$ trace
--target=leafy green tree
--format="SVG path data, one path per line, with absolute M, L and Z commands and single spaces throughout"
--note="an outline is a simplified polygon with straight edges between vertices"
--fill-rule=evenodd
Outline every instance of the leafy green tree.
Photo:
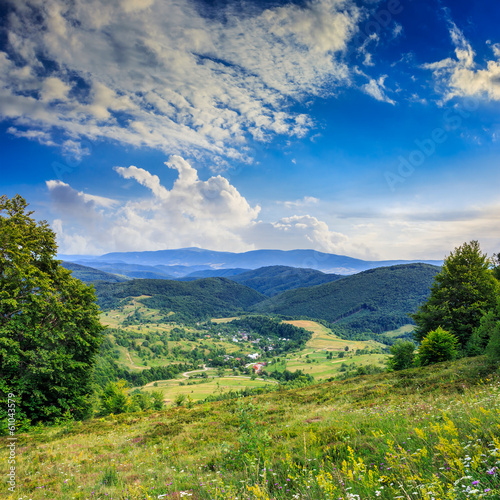
M 492 329 L 490 331 L 490 335 L 488 344 L 486 348 L 486 353 L 489 358 L 497 362 L 500 361 L 500 320 L 498 320 L 492 325 Z
M 389 359 L 387 363 L 389 368 L 396 371 L 407 369 L 412 367 L 414 363 L 415 355 L 414 353 L 415 349 L 415 345 L 413 342 L 409 341 L 398 340 L 396 343 L 391 346 L 390 351 L 393 356 Z
M 98 317 L 99 312 L 93 289 L 74 278 L 55 258 L 57 248 L 54 234 L 46 221 L 36 222 L 28 211 L 26 202 L 19 194 L 9 200 L 4 194 L 0 199 L 0 419 L 4 419 L 6 394 L 13 393 L 17 402 L 18 416 L 33 421 L 51 421 L 69 414 L 76 418 L 86 417 L 90 410 L 89 398 L 92 392 L 91 375 L 94 363 L 102 338 L 102 329 Z
M 414 336 L 419 342 L 431 331 L 441 326 L 457 337 L 460 347 L 464 348 L 470 339 L 474 329 L 478 327 L 482 316 L 495 306 L 495 298 L 499 285 L 489 268 L 490 262 L 486 255 L 482 253 L 476 240 L 456 248 L 445 260 L 441 272 L 436 275 L 429 298 L 412 317 L 417 325 Z
M 484 354 L 495 329 L 500 321 L 500 295 L 497 299 L 497 303 L 495 308 L 490 310 L 481 318 L 479 326 L 475 328 L 471 337 L 467 345 L 467 354 L 470 356 L 475 356 Z
M 458 353 L 457 347 L 458 343 L 458 339 L 453 334 L 438 327 L 437 329 L 430 332 L 424 338 L 421 343 L 418 353 L 418 364 L 424 366 L 450 360 L 455 359 Z
M 493 275 L 494 275 L 496 279 L 500 281 L 500 253 L 496 254 L 494 254 L 491 260 Z
M 160 391 L 154 391 L 151 393 L 152 401 L 152 405 L 153 409 L 158 410 L 159 410 L 163 409 L 164 405 L 164 400 L 163 393 Z

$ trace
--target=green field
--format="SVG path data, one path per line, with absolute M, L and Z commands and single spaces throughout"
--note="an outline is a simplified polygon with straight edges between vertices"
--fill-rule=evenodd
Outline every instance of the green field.
M 273 358 L 268 357 L 262 358 L 267 364 L 265 370 L 269 372 L 289 370 L 293 372 L 299 370 L 319 381 L 349 373 L 355 373 L 359 367 L 376 367 L 380 369 L 384 367 L 387 355 L 382 353 L 383 344 L 373 341 L 359 341 L 343 340 L 322 324 L 307 320 L 294 320 L 285 322 L 303 328 L 311 332 L 312 336 L 302 350 Z M 131 300 L 119 310 L 112 310 L 101 315 L 101 319 L 107 326 L 140 335 L 134 341 L 142 347 L 142 357 L 133 349 L 117 346 L 116 351 L 119 355 L 117 363 L 125 368 L 134 371 L 183 362 L 182 358 L 177 357 L 171 352 L 177 350 L 190 351 L 196 348 L 208 353 L 213 349 L 224 349 L 228 356 L 240 351 L 246 355 L 256 351 L 254 345 L 243 342 L 235 343 L 227 337 L 219 337 L 210 332 L 195 340 L 182 339 L 168 342 L 170 352 L 166 355 L 154 356 L 150 349 L 142 346 L 146 339 L 146 335 L 154 333 L 168 334 L 175 328 L 181 328 L 188 333 L 199 333 L 194 328 L 172 323 L 165 324 L 161 323 L 158 311 L 146 307 L 135 299 Z M 157 389 L 163 391 L 166 403 L 171 404 L 179 394 L 189 395 L 194 401 L 206 398 L 209 394 L 221 394 L 225 391 L 264 386 L 266 382 L 243 377 L 236 379 L 226 377 L 207 380 L 203 384 L 189 385 L 178 385 L 188 381 L 180 374 L 175 380 L 158 381 Z M 136 310 L 144 320 L 158 320 L 157 324 L 123 325 Z M 213 323 L 223 326 L 237 317 L 213 319 Z M 232 370 L 227 370 L 225 374 L 233 376 Z M 145 390 L 152 390 L 152 384 L 148 384 Z M 270 380 L 267 384 L 276 384 L 275 380 Z M 210 377 L 216 374 L 209 371 Z
M 239 391 L 247 387 L 253 388 L 258 387 L 272 386 L 278 383 L 271 380 L 265 381 L 257 379 L 253 380 L 245 376 L 225 376 L 223 377 L 210 377 L 207 381 L 200 383 L 200 379 L 189 379 L 184 377 L 171 380 L 158 381 L 156 386 L 152 383 L 148 384 L 141 389 L 145 392 L 160 391 L 164 394 L 164 400 L 166 404 L 172 404 L 180 393 L 188 396 L 194 401 L 202 400 L 212 394 L 219 395 L 231 391 Z M 187 385 L 188 382 L 195 382 L 195 385 Z

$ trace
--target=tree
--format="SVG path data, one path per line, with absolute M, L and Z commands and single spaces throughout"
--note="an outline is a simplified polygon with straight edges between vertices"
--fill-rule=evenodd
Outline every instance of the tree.
M 424 366 L 453 359 L 457 356 L 458 350 L 457 352 L 458 339 L 452 334 L 439 327 L 437 329 L 428 333 L 421 343 L 418 354 L 418 364 Z
M 0 419 L 7 408 L 5 394 L 14 393 L 19 415 L 32 421 L 51 421 L 63 415 L 71 415 L 75 418 L 84 418 L 90 410 L 89 398 L 92 392 L 91 374 L 98 349 L 102 339 L 102 328 L 98 319 L 98 310 L 93 289 L 74 278 L 55 258 L 57 248 L 54 234 L 46 221 L 36 222 L 26 210 L 27 202 L 19 194 L 9 200 L 5 195 L 0 197 Z
M 390 369 L 397 371 L 402 370 L 413 367 L 415 357 L 414 353 L 415 349 L 415 345 L 413 342 L 409 341 L 398 340 L 396 343 L 391 346 L 390 351 L 393 357 L 389 358 L 387 363 Z
M 475 356 L 484 354 L 487 347 L 490 342 L 490 340 L 493 336 L 493 333 L 500 323 L 500 297 L 497 297 L 496 307 L 490 310 L 481 318 L 479 326 L 475 328 L 471 337 L 467 345 L 467 354 L 470 356 Z
M 472 241 L 457 248 L 445 259 L 441 272 L 436 275 L 428 301 L 420 307 L 416 314 L 412 316 L 417 325 L 413 336 L 420 341 L 431 331 L 436 329 L 440 326 L 456 336 L 462 348 L 466 346 L 472 334 L 474 329 L 478 327 L 482 316 L 495 306 L 495 298 L 499 285 L 489 268 L 490 263 L 486 255 L 482 253 L 478 241 Z
M 494 275 L 496 279 L 500 281 L 500 253 L 496 254 L 494 254 L 491 260 L 492 270 Z

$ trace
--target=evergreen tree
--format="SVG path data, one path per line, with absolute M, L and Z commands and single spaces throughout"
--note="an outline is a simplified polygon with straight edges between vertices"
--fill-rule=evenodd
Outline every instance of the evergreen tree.
M 26 212 L 27 202 L 19 194 L 9 200 L 5 195 L 0 197 L 0 419 L 4 420 L 6 394 L 13 393 L 17 402 L 18 416 L 34 421 L 50 421 L 63 415 L 79 418 L 86 416 L 90 408 L 88 401 L 92 392 L 91 373 L 102 336 L 102 328 L 98 319 L 98 310 L 93 289 L 74 278 L 55 258 L 57 248 L 54 233 L 45 221 L 37 222 L 31 218 L 32 212 Z
M 436 275 L 428 301 L 420 307 L 417 313 L 412 316 L 417 325 L 413 336 L 420 341 L 431 331 L 441 327 L 457 337 L 460 347 L 465 347 L 471 337 L 474 329 L 478 327 L 482 316 L 494 307 L 499 285 L 489 268 L 490 263 L 486 255 L 482 253 L 476 240 L 456 248 L 445 260 L 441 272 Z

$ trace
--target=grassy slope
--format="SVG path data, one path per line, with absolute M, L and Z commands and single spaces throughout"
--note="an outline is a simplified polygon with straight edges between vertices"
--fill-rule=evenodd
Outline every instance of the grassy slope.
M 146 415 L 131 414 L 49 428 L 18 436 L 16 470 L 18 481 L 16 493 L 7 498 L 49 499 L 54 500 L 105 498 L 128 500 L 160 498 L 280 500 L 291 499 L 311 500 L 340 499 L 362 500 L 499 498 L 500 415 L 499 380 L 481 357 L 426 368 L 353 379 L 251 398 L 171 409 Z M 0 445 L 5 450 L 6 438 L 1 438 Z

